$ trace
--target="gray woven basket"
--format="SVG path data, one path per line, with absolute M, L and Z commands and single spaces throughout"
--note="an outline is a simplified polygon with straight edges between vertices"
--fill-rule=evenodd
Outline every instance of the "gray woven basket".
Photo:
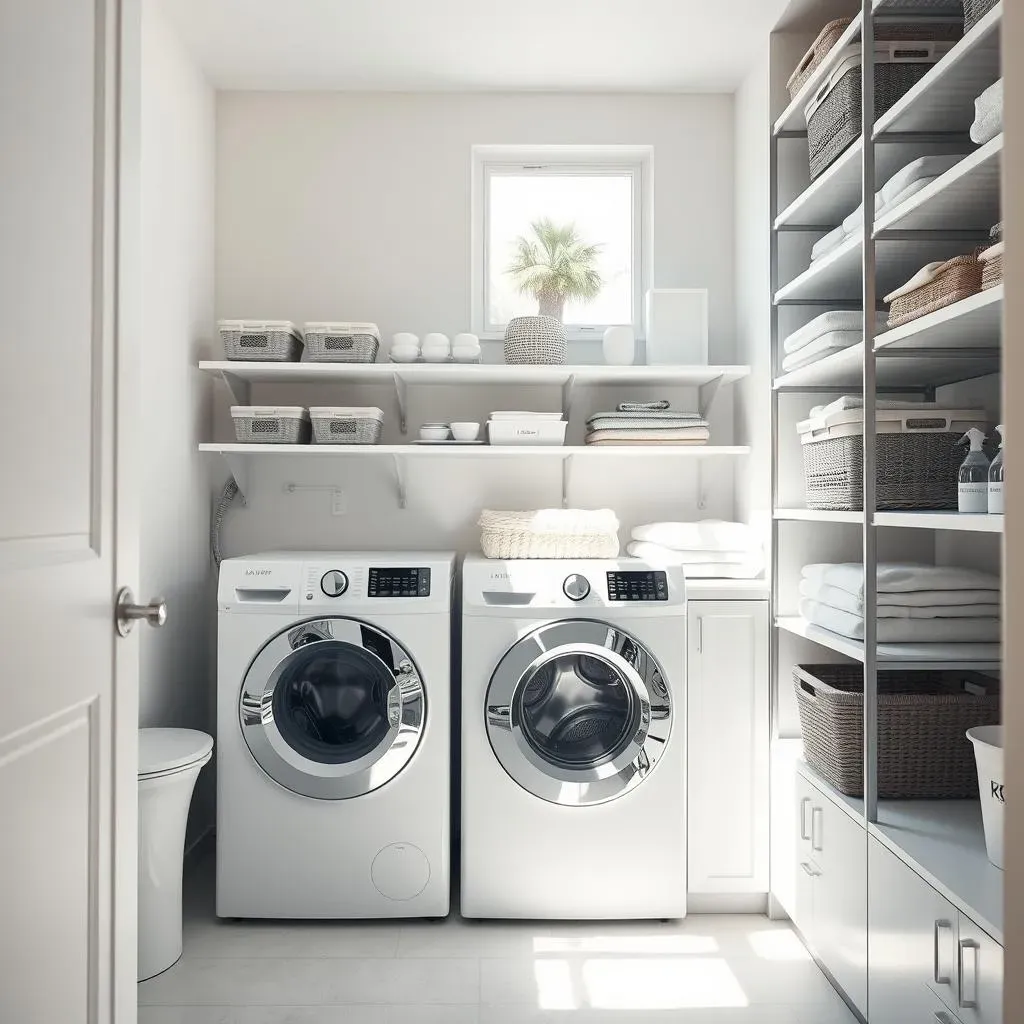
M 509 364 L 532 364 L 557 365 L 564 364 L 566 359 L 566 339 L 564 325 L 556 318 L 544 316 L 514 317 L 507 326 L 504 339 L 505 362 Z
M 964 18 L 964 33 L 970 32 L 996 5 L 999 0 L 963 0 Z
M 222 321 L 218 326 L 227 359 L 234 361 L 272 361 L 293 362 L 299 360 L 303 346 L 302 338 L 297 332 L 272 323 L 262 324 L 233 321 Z
M 969 799 L 978 797 L 978 780 L 973 750 L 965 732 L 974 726 L 998 724 L 1000 713 L 1000 687 L 997 679 L 973 671 L 878 671 L 878 796 L 889 799 Z M 863 668 L 859 665 L 796 665 L 793 674 L 806 762 L 840 792 L 850 796 L 863 796 Z
M 372 417 L 359 417 L 345 418 L 312 416 L 314 442 L 318 444 L 358 444 L 371 445 L 379 443 L 382 432 L 382 424 L 380 420 Z
M 309 442 L 311 427 L 309 419 L 289 416 L 241 416 L 233 414 L 232 418 L 237 440 L 241 443 L 286 444 L 305 444 Z
M 877 484 L 876 502 L 878 510 L 956 510 L 958 506 L 957 470 L 963 454 L 955 447 L 961 436 L 955 432 L 940 431 L 933 433 L 876 433 Z M 828 438 L 802 445 L 807 509 L 818 510 L 855 511 L 863 509 L 863 439 L 859 434 L 844 437 Z
M 862 69 L 858 66 L 849 70 L 831 90 L 808 121 L 807 127 L 811 178 L 819 177 L 861 134 L 862 107 Z M 933 65 L 926 63 L 880 63 L 875 66 L 875 117 L 880 117 L 930 71 Z
M 308 360 L 315 362 L 335 362 L 372 363 L 376 361 L 379 349 L 379 338 L 369 333 L 337 334 L 318 332 L 306 332 L 305 341 Z

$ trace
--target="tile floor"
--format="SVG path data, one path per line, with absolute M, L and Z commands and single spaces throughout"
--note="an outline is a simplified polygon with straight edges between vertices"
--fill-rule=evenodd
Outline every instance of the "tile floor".
M 187 876 L 183 959 L 166 973 L 139 986 L 139 1024 L 668 1024 L 852 1024 L 854 1020 L 787 925 L 749 916 L 692 916 L 679 923 L 576 924 L 468 922 L 454 916 L 443 922 L 347 923 L 218 922 L 213 911 L 213 859 L 210 855 Z

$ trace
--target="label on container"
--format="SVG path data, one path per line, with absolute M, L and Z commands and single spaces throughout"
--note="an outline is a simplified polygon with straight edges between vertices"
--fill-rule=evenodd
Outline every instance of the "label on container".
M 1003 482 L 990 482 L 988 485 L 988 512 L 992 514 L 1005 514 L 1004 491 L 1004 487 Z
M 958 509 L 960 513 L 985 514 L 988 510 L 988 482 L 982 482 L 975 483 L 969 482 L 961 482 L 958 486 Z

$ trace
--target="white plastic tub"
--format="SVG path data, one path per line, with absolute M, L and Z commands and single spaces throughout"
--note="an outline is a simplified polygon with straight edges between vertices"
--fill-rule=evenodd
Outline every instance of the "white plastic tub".
M 564 445 L 567 426 L 567 421 L 531 417 L 524 419 L 492 419 L 488 421 L 488 434 L 490 444 L 494 446 L 525 445 L 548 446 Z
M 999 868 L 1003 868 L 1005 802 L 1004 777 L 1003 726 L 983 726 L 968 730 L 967 735 L 974 747 L 978 771 L 980 795 L 987 852 L 990 861 Z

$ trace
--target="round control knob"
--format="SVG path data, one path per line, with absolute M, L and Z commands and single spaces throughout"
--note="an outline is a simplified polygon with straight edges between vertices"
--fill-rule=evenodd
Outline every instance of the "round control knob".
M 345 573 L 339 570 L 331 570 L 324 574 L 321 580 L 321 589 L 326 596 L 333 598 L 339 597 L 347 591 L 349 584 L 349 580 Z
M 582 601 L 590 594 L 591 588 L 588 580 L 583 575 L 577 574 L 572 574 L 566 578 L 563 584 L 563 592 L 570 600 L 577 601 Z

